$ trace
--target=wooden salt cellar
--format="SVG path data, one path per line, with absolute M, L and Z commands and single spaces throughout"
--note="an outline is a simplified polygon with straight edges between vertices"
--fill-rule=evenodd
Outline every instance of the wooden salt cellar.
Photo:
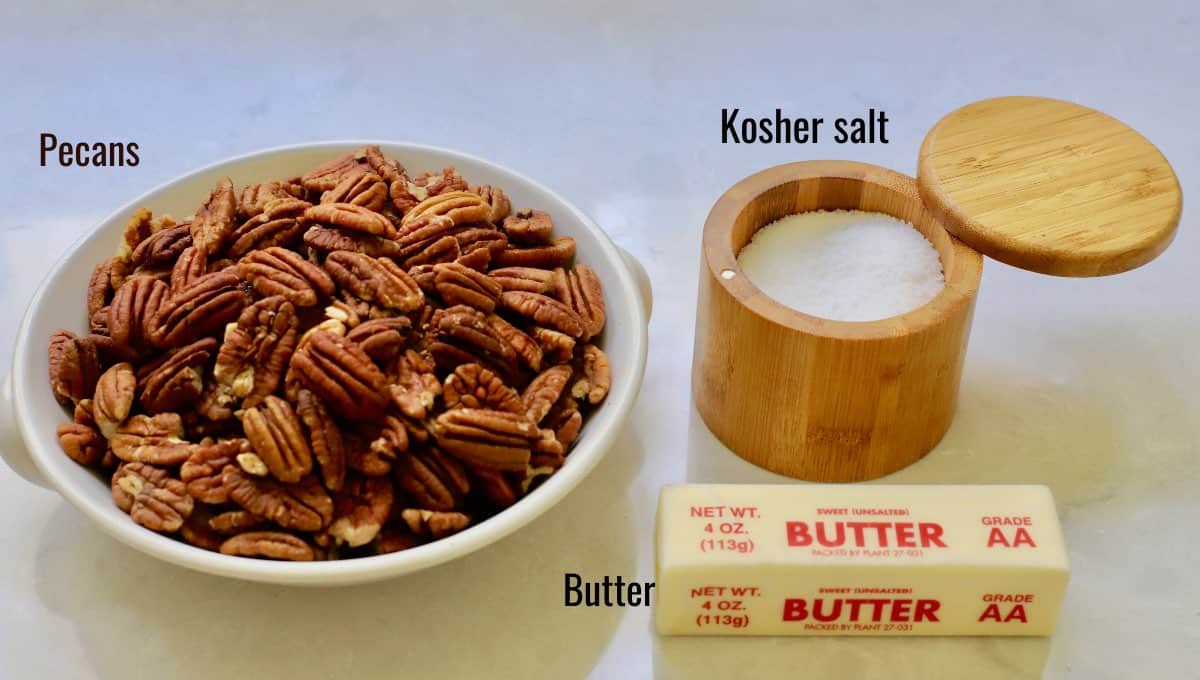
M 725 192 L 713 207 L 704 226 L 692 388 L 698 411 L 712 432 L 738 455 L 762 467 L 797 478 L 829 482 L 861 481 L 886 475 L 919 460 L 941 440 L 953 417 L 974 304 L 982 269 L 982 253 L 1015 266 L 1055 275 L 1088 276 L 1117 273 L 1146 263 L 1167 248 L 1178 224 L 1182 198 L 1177 179 L 1163 155 L 1137 132 L 1100 112 L 1063 101 L 1026 97 L 1006 97 L 974 103 L 949 114 L 932 129 L 921 148 L 918 179 L 869 164 L 844 161 L 809 161 L 778 166 L 748 177 Z M 946 287 L 928 304 L 899 316 L 868 322 L 831 321 L 788 308 L 760 291 L 740 270 L 736 256 L 759 228 L 782 217 L 805 211 L 837 209 L 882 212 L 912 223 L 936 248 L 945 273 Z

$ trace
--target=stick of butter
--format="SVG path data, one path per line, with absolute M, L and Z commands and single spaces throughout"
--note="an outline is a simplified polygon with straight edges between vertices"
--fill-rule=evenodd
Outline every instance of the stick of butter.
M 785 485 L 669 485 L 661 490 L 656 529 L 656 625 L 662 635 L 1049 635 L 1053 632 L 1068 579 L 1068 560 L 1052 496 L 1045 486 Z

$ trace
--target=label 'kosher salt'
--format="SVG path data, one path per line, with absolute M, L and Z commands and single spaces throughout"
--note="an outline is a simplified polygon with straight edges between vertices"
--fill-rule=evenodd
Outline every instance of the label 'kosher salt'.
M 1052 496 L 1045 486 L 757 485 L 672 485 L 662 490 L 658 509 L 656 547 L 656 622 L 660 634 L 698 635 L 1050 635 L 1053 631 L 1068 579 L 1068 560 Z

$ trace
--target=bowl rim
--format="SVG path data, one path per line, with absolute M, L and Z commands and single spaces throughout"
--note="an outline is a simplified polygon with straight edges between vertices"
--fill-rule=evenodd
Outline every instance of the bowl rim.
M 67 248 L 42 279 L 25 309 L 14 343 L 12 377 L 14 421 L 33 463 L 52 488 L 118 541 L 157 558 L 198 571 L 245 580 L 290 585 L 350 585 L 410 573 L 441 564 L 483 548 L 514 532 L 559 502 L 587 476 L 609 450 L 628 417 L 639 392 L 644 373 L 648 341 L 648 311 L 623 252 L 597 224 L 577 206 L 543 184 L 503 165 L 454 149 L 410 142 L 370 139 L 345 139 L 288 144 L 252 151 L 222 159 L 163 182 L 118 207 L 96 223 Z M 568 463 L 539 487 L 536 492 L 484 521 L 454 535 L 405 551 L 353 559 L 315 562 L 287 562 L 242 558 L 205 550 L 143 528 L 128 520 L 117 522 L 111 508 L 90 497 L 71 480 L 57 476 L 43 461 L 47 455 L 63 455 L 57 446 L 46 447 L 46 433 L 30 432 L 29 414 L 33 408 L 24 396 L 34 380 L 30 351 L 45 352 L 44 346 L 30 337 L 33 320 L 46 304 L 51 282 L 58 278 L 73 255 L 107 226 L 173 186 L 242 163 L 274 155 L 325 150 L 343 152 L 370 145 L 402 152 L 426 153 L 442 157 L 445 164 L 468 162 L 525 184 L 525 188 L 565 207 L 579 224 L 595 238 L 600 250 L 588 256 L 610 260 L 617 280 L 605 283 L 610 299 L 621 299 L 630 314 L 633 363 L 616 376 L 604 408 L 612 413 L 608 427 L 583 433 Z
M 758 287 L 742 270 L 732 246 L 731 232 L 740 214 L 762 194 L 789 183 L 828 179 L 840 179 L 883 187 L 917 204 L 924 205 L 918 191 L 916 179 L 885 167 L 857 161 L 829 160 L 808 160 L 777 165 L 747 176 L 722 193 L 710 210 L 703 228 L 703 260 L 709 276 L 733 298 L 760 317 L 791 330 L 836 340 L 880 340 L 923 331 L 954 316 L 976 296 L 982 276 L 982 255 L 948 231 L 938 216 L 926 206 L 930 223 L 945 232 L 949 239 L 954 266 L 942 289 L 924 304 L 901 314 L 869 321 L 842 321 L 811 315 L 779 302 Z M 729 279 L 721 275 L 727 269 L 737 273 Z

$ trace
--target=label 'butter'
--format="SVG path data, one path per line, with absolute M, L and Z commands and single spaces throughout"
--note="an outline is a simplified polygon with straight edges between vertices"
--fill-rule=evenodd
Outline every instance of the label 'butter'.
M 660 492 L 656 544 L 656 622 L 659 633 L 694 635 L 1047 635 L 1052 634 L 1068 579 L 1068 560 L 1052 496 L 1045 486 L 757 485 L 671 485 Z

